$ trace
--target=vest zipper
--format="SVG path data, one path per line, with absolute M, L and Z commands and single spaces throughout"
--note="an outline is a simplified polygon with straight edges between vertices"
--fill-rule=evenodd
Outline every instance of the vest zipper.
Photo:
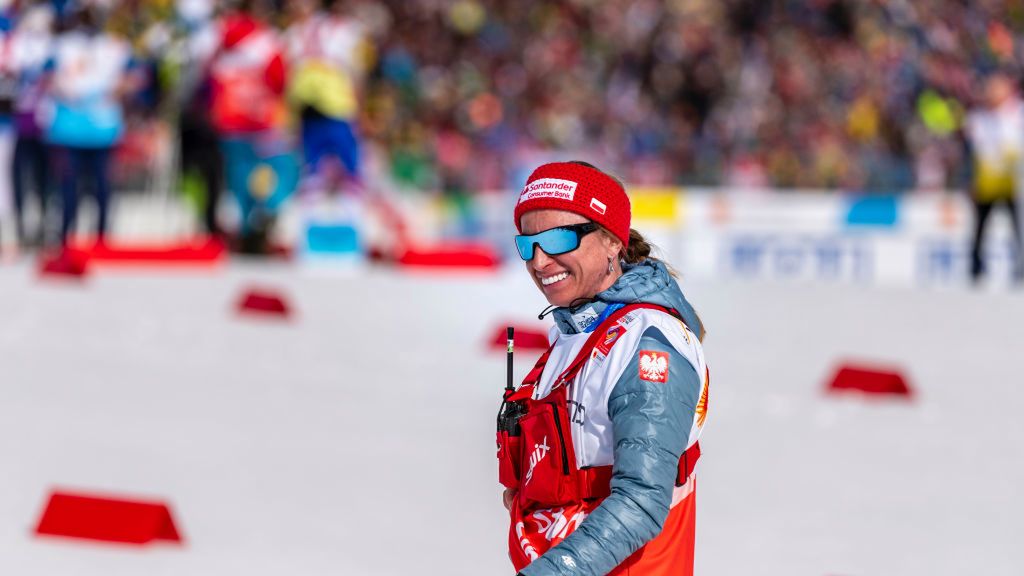
M 565 440 L 561 425 L 556 403 L 549 403 L 552 409 L 554 422 L 558 436 L 559 436 L 563 471 L 564 476 L 570 473 L 566 447 L 565 446 Z

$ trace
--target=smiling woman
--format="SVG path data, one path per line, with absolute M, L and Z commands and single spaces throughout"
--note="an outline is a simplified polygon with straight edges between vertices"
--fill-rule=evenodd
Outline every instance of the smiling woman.
M 651 248 L 631 226 L 630 201 L 621 183 L 588 163 L 570 162 L 541 165 L 530 177 L 515 209 L 516 246 L 532 279 L 554 309 L 556 327 L 550 347 L 517 390 L 507 392 L 499 418 L 499 481 L 505 486 L 504 501 L 510 513 L 509 551 L 515 568 L 523 575 L 572 574 L 692 574 L 695 518 L 695 464 L 700 454 L 698 441 L 705 419 L 709 375 L 700 341 L 704 327 L 664 263 L 650 257 Z
M 616 256 L 621 250 L 622 242 L 608 233 L 588 234 L 599 229 L 581 215 L 561 210 L 544 209 L 528 212 L 522 219 L 523 235 L 517 236 L 517 244 L 529 243 L 527 265 L 533 279 L 551 304 L 559 306 L 570 306 L 574 301 L 591 297 L 609 287 L 621 272 L 615 267 Z

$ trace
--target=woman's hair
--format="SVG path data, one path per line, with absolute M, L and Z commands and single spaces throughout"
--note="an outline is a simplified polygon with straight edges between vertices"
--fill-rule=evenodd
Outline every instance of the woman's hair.
M 623 248 L 620 253 L 620 259 L 627 264 L 637 264 L 648 259 L 660 262 L 665 266 L 671 276 L 679 278 L 678 272 L 665 261 L 650 255 L 655 246 L 646 240 L 640 232 L 630 227 L 628 246 Z M 696 331 L 699 340 L 703 341 L 706 332 L 702 320 L 694 310 L 698 326 L 689 328 Z M 572 163 L 581 165 L 603 172 L 598 168 L 584 161 L 569 161 Z M 613 175 L 605 173 L 614 180 L 625 190 L 623 182 Z M 602 226 L 598 225 L 599 229 L 610 237 L 615 238 L 613 234 Z
M 629 237 L 629 245 L 622 250 L 621 258 L 625 263 L 636 264 L 648 258 L 658 260 L 657 258 L 650 255 L 654 247 L 642 235 L 638 230 L 630 228 Z M 674 271 L 670 270 L 675 276 Z

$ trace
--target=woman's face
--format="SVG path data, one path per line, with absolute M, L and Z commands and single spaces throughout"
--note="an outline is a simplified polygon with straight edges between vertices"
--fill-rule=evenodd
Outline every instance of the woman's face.
M 537 245 L 534 249 L 533 258 L 525 263 L 529 273 L 550 304 L 565 307 L 580 298 L 590 298 L 610 287 L 621 273 L 617 257 L 621 248 L 621 242 L 599 229 L 582 237 L 579 248 L 565 254 L 549 255 Z M 556 227 L 584 223 L 587 219 L 576 213 L 558 210 L 545 209 L 532 211 L 523 214 L 520 221 L 522 234 L 531 235 Z M 610 258 L 615 269 L 609 274 L 608 269 Z

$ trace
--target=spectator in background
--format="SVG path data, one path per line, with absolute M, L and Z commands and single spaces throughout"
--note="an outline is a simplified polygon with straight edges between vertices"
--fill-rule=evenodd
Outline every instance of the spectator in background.
M 111 194 L 110 165 L 112 151 L 123 135 L 124 122 L 121 98 L 129 88 L 127 73 L 131 57 L 130 46 L 124 41 L 103 30 L 103 16 L 94 5 L 83 5 L 70 12 L 64 28 L 56 37 L 53 71 L 53 82 L 41 115 L 45 138 L 49 144 L 57 148 L 63 207 L 61 238 L 64 244 L 74 224 L 77 212 L 79 183 L 90 184 L 98 207 L 97 240 L 102 242 L 107 231 L 109 202 Z
M 13 121 L 16 138 L 12 170 L 16 228 L 19 244 L 26 246 L 42 244 L 46 220 L 46 211 L 51 183 L 49 153 L 38 119 L 40 105 L 46 92 L 54 46 L 53 27 L 53 11 L 48 3 L 41 2 L 30 6 L 23 14 L 8 43 L 8 55 L 10 71 L 16 86 L 13 104 Z M 39 208 L 38 226 L 31 232 L 26 222 L 26 202 L 33 191 Z
M 288 96 L 300 119 L 303 158 L 307 177 L 305 187 L 312 190 L 322 186 L 333 187 L 329 174 L 325 175 L 326 161 L 332 158 L 341 162 L 350 180 L 357 181 L 359 177 L 360 148 L 355 127 L 358 112 L 359 92 L 368 47 L 360 24 L 345 14 L 342 0 L 292 0 L 295 19 L 286 32 L 290 74 Z
M 12 26 L 11 17 L 11 7 L 0 2 L 0 166 L 8 166 L 12 164 L 13 148 L 13 131 L 11 125 L 11 115 L 15 96 L 14 79 L 10 66 L 8 50 L 10 34 Z M 10 195 L 10 180 L 6 177 L 8 173 L 0 173 L 0 249 L 3 244 L 3 230 L 2 221 L 6 214 Z
M 178 118 L 180 165 L 183 175 L 192 170 L 197 173 L 203 185 L 203 221 L 206 232 L 214 237 L 223 234 L 216 214 L 223 185 L 223 163 L 218 135 L 210 113 L 211 97 L 209 66 L 219 41 L 213 19 L 213 0 L 177 0 L 173 50 L 178 72 L 174 95 L 180 114 Z
M 220 44 L 211 64 L 212 121 L 219 134 L 226 167 L 227 184 L 239 204 L 241 220 L 239 233 L 241 249 L 246 252 L 267 253 L 270 233 L 279 208 L 294 190 L 298 177 L 298 169 L 286 135 L 287 111 L 285 99 L 286 68 L 282 45 L 277 31 L 266 23 L 258 0 L 241 0 L 235 9 L 226 14 L 220 24 Z
M 999 205 L 1005 205 L 1011 218 L 1014 240 L 1012 275 L 1017 282 L 1024 280 L 1024 256 L 1022 252 L 1021 231 L 1015 198 L 1024 151 L 1024 105 L 1016 93 L 1011 79 L 1006 74 L 994 73 L 984 83 L 984 104 L 968 114 L 966 125 L 966 135 L 973 159 L 973 176 L 971 188 L 976 214 L 971 259 L 971 278 L 977 282 L 985 272 L 981 249 L 985 225 L 993 209 Z

